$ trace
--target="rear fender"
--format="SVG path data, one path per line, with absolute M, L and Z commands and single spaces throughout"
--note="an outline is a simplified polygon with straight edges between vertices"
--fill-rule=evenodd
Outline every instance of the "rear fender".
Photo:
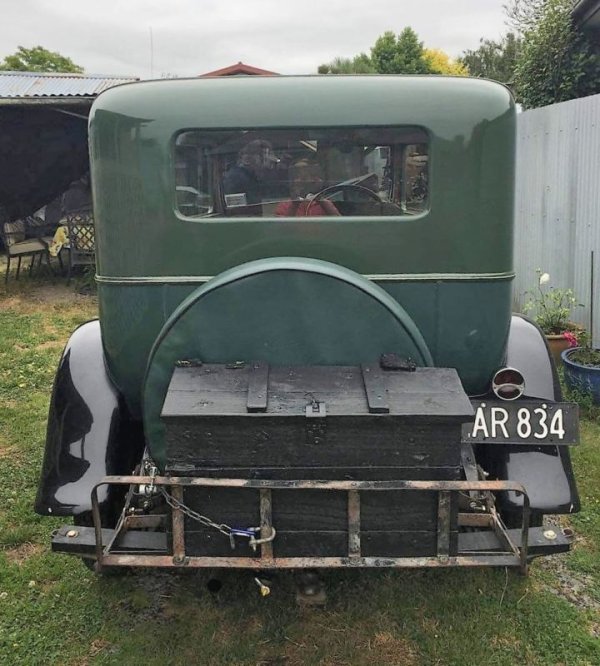
M 63 352 L 56 375 L 50 404 L 43 466 L 35 506 L 36 512 L 42 515 L 78 515 L 91 510 L 90 494 L 94 485 L 107 475 L 130 473 L 143 452 L 143 433 L 141 425 L 130 420 L 121 395 L 110 379 L 106 369 L 99 321 L 94 320 L 80 326 L 71 336 Z M 99 492 L 100 507 L 106 512 L 116 499 L 106 487 L 100 487 Z
M 521 483 L 527 490 L 530 498 L 532 511 L 538 514 L 565 514 L 579 511 L 580 503 L 572 468 L 569 449 L 565 446 L 489 446 L 487 453 L 487 469 L 496 478 Z M 525 376 L 525 397 L 561 401 L 562 393 L 558 376 L 543 333 L 534 322 L 520 315 L 513 315 L 508 340 L 506 365 L 518 369 Z M 500 501 L 503 511 L 520 512 L 522 505 L 522 498 L 514 493 L 505 493 Z

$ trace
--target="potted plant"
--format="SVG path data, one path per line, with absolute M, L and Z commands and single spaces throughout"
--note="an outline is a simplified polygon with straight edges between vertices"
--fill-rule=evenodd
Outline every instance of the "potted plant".
M 579 306 L 572 290 L 568 289 L 558 289 L 546 286 L 550 283 L 550 275 L 539 268 L 536 272 L 538 276 L 538 284 L 535 292 L 527 292 L 531 298 L 523 307 L 525 313 L 534 312 L 534 319 L 545 335 L 551 352 L 556 364 L 560 363 L 562 352 L 570 347 L 571 343 L 568 333 L 578 334 L 582 328 L 569 320 L 574 307 Z
M 565 383 L 571 391 L 590 395 L 594 405 L 600 405 L 600 349 L 592 348 L 590 336 L 586 331 L 581 331 L 579 335 L 569 334 L 570 348 L 563 351 L 561 355 L 563 363 Z

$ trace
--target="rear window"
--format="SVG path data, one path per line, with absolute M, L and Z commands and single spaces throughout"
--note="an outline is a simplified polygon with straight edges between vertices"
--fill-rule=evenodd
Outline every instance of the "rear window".
M 422 129 L 406 127 L 350 128 L 247 130 L 196 130 L 180 133 L 175 140 L 175 162 L 176 208 L 181 215 L 191 218 L 221 217 L 374 216 L 416 215 L 426 210 L 428 205 L 428 137 Z

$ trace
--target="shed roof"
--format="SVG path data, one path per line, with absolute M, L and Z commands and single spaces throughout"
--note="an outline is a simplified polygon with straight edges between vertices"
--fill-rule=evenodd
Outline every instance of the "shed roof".
M 0 98 L 64 98 L 81 97 L 90 98 L 96 96 L 108 88 L 121 84 L 139 80 L 133 77 L 105 76 L 94 76 L 74 74 L 9 71 L 0 73 Z

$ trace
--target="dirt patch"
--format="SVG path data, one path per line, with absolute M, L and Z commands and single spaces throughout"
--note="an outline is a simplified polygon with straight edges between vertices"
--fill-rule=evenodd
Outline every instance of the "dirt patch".
M 45 549 L 43 545 L 26 542 L 14 548 L 4 550 L 4 553 L 9 563 L 18 565 L 22 565 L 27 560 L 33 556 L 41 554 Z
M 36 346 L 36 350 L 54 349 L 63 348 L 65 344 L 64 341 L 55 340 L 53 341 L 47 341 Z
M 565 599 L 578 608 L 589 610 L 600 613 L 600 602 L 586 593 L 594 583 L 593 577 L 581 572 L 572 571 L 569 567 L 567 561 L 570 554 L 564 553 L 547 558 L 542 558 L 538 561 L 541 568 L 552 573 L 554 578 L 553 586 L 544 585 L 543 587 L 552 593 Z M 567 516 L 547 516 L 544 522 L 548 526 L 564 528 L 570 526 Z M 587 540 L 577 535 L 572 548 L 585 547 Z
M 93 640 L 89 647 L 89 655 L 82 658 L 78 658 L 74 661 L 70 662 L 70 666 L 88 666 L 95 661 L 95 658 L 103 652 L 110 652 L 114 651 L 114 647 L 105 639 L 98 638 L 98 639 Z
M 418 650 L 414 644 L 397 634 L 387 631 L 380 631 L 366 637 L 363 632 L 348 627 L 338 630 L 334 627 L 307 618 L 302 627 L 301 636 L 285 636 L 286 646 L 276 655 L 265 654 L 265 658 L 259 663 L 270 664 L 281 664 L 287 666 L 300 666 L 316 658 L 320 652 L 327 655 L 318 662 L 324 666 L 352 666 L 357 663 L 368 665 L 409 666 L 419 663 Z M 357 662 L 356 655 L 361 655 Z
M 10 456 L 14 453 L 15 449 L 15 447 L 4 445 L 0 442 L 0 459 L 9 457 Z
M 539 563 L 546 570 L 551 571 L 554 577 L 553 586 L 548 586 L 544 585 L 544 589 L 546 589 L 552 593 L 565 599 L 575 606 L 580 609 L 592 610 L 596 612 L 600 613 L 600 603 L 586 592 L 593 586 L 594 580 L 592 576 L 579 572 L 574 572 L 569 568 L 566 560 L 568 555 L 566 554 L 552 556 Z
M 417 652 L 410 642 L 389 632 L 381 632 L 376 634 L 368 647 L 373 654 L 373 663 L 408 666 L 417 663 Z
M 16 447 L 8 442 L 5 438 L 0 436 L 0 459 L 11 456 L 15 451 Z M 7 407 L 9 405 L 4 405 Z
M 105 650 L 110 644 L 107 640 L 99 638 L 91 642 L 89 653 L 92 658 L 97 655 L 101 652 Z
M 0 287 L 0 309 L 7 310 L 12 309 L 26 314 L 40 311 L 40 306 L 53 306 L 87 304 L 97 302 L 96 296 L 84 295 L 77 293 L 75 284 L 68 285 L 61 279 L 47 283 L 33 282 L 23 279 L 21 282 L 10 281 L 8 285 Z

